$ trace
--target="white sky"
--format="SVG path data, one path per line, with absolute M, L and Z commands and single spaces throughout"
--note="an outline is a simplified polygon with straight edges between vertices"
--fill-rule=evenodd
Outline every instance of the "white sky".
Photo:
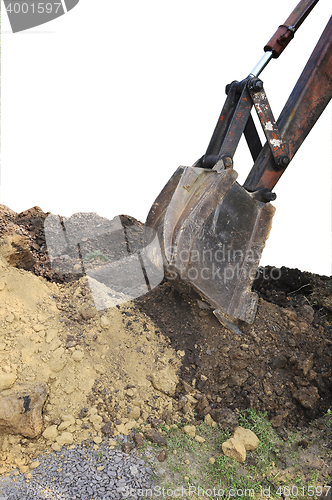
M 236 0 L 229 2 L 217 0 L 81 0 L 73 10 L 52 22 L 28 31 L 12 34 L 4 8 L 2 19 L 2 203 L 19 212 L 36 205 L 46 212 L 68 216 L 78 211 L 93 212 L 108 218 L 124 213 L 144 221 L 151 205 L 178 165 L 191 165 L 204 154 L 225 98 L 224 89 L 226 84 L 246 77 L 263 54 L 264 45 L 292 11 L 298 1 Z M 277 200 L 273 203 L 277 209 L 271 234 L 263 254 L 261 264 L 292 267 L 327 275 L 331 275 L 331 132 L 332 116 L 330 103 L 276 187 Z M 261 76 L 275 117 L 279 114 L 330 16 L 330 0 L 320 0 L 280 58 L 272 61 Z M 244 181 L 252 165 L 251 157 L 241 143 L 234 161 L 240 183 Z

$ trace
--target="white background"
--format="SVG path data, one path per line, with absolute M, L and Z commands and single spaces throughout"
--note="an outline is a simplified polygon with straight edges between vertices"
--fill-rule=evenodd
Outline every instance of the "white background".
M 2 7 L 2 203 L 19 212 L 36 205 L 46 212 L 68 216 L 78 211 L 94 212 L 109 218 L 125 213 L 144 221 L 155 198 L 179 165 L 191 165 L 204 154 L 225 99 L 224 89 L 226 84 L 246 77 L 263 54 L 263 47 L 296 5 L 298 1 L 236 0 L 81 0 L 77 6 L 65 15 L 45 25 L 12 35 L 7 15 Z M 331 103 L 276 186 L 277 200 L 273 203 L 277 209 L 272 230 L 261 260 L 262 265 L 286 266 L 331 275 Z M 261 76 L 275 117 L 279 114 L 330 16 L 330 0 L 320 0 L 280 58 L 271 62 Z M 244 144 L 240 143 L 235 159 L 235 167 L 242 183 L 253 164 Z

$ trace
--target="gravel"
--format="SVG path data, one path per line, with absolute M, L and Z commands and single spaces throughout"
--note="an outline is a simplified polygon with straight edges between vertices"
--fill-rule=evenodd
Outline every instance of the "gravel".
M 41 499 L 58 500 L 115 500 L 125 498 L 135 499 L 142 498 L 145 490 L 153 487 L 153 471 L 151 466 L 152 458 L 143 460 L 134 449 L 129 455 L 118 449 L 110 449 L 106 440 L 99 445 L 98 450 L 94 450 L 92 445 L 77 445 L 72 449 L 63 449 L 59 452 L 55 452 L 51 454 L 44 454 L 38 457 L 40 464 L 36 469 L 31 470 L 27 478 L 25 474 L 21 473 L 0 478 L 0 500 L 37 500 Z

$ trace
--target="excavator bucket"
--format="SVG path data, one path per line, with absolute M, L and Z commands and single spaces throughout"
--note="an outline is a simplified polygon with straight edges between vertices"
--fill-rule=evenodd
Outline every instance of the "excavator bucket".
M 269 234 L 275 209 L 270 203 L 276 196 L 272 190 L 324 109 L 332 97 L 331 73 L 332 61 L 332 17 L 328 23 L 277 121 L 275 120 L 259 75 L 271 59 L 278 57 L 318 0 L 301 0 L 291 15 L 277 31 L 265 48 L 265 53 L 248 77 L 240 82 L 234 81 L 226 87 L 227 98 L 205 154 L 191 167 L 179 167 L 162 191 L 151 208 L 146 221 L 145 253 L 153 264 L 177 287 L 189 286 L 210 304 L 219 320 L 239 333 L 234 318 L 250 323 L 254 320 L 258 298 L 251 290 L 264 246 Z M 255 162 L 243 186 L 236 182 L 237 174 L 233 168 L 233 156 L 243 133 Z M 266 144 L 262 145 L 251 115 L 251 108 L 254 107 L 266 138 Z M 155 241 L 160 241 L 157 249 Z
M 237 174 L 232 168 L 219 171 L 192 166 L 194 167 L 179 167 L 153 204 L 146 221 L 146 227 L 154 230 L 147 231 L 147 235 L 157 233 L 161 252 L 154 249 L 147 237 L 144 247 L 149 248 L 149 258 L 159 270 L 164 269 L 165 276 L 177 287 L 189 286 L 210 304 L 219 320 L 224 321 L 224 315 L 252 323 L 256 313 L 258 297 L 251 290 L 252 283 L 255 278 L 261 254 L 270 230 L 275 208 L 269 203 L 264 203 L 256 199 L 254 194 L 248 192 L 236 182 Z

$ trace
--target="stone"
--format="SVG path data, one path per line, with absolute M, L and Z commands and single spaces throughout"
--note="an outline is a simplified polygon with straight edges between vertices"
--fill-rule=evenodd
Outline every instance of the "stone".
M 298 368 L 302 370 L 304 376 L 307 376 L 310 371 L 313 367 L 313 356 L 311 356 L 308 358 L 298 362 Z
M 54 441 L 58 435 L 57 425 L 52 425 L 47 427 L 46 427 L 42 435 L 47 440 L 49 440 Z
M 152 442 L 162 446 L 166 446 L 167 444 L 167 442 L 165 438 L 155 429 L 150 429 L 145 432 L 145 434 L 146 438 Z
M 102 438 L 99 436 L 97 436 L 93 438 L 94 443 L 96 444 L 100 444 L 102 442 Z
M 160 463 L 161 462 L 165 461 L 168 455 L 166 450 L 162 450 L 157 457 L 157 459 Z
M 248 429 L 246 429 L 240 426 L 239 426 L 235 428 L 234 435 L 233 434 L 234 439 L 237 439 L 242 441 L 247 451 L 254 451 L 256 450 L 258 446 L 260 441 L 259 440 L 255 433 Z
M 241 387 L 245 382 L 249 376 L 249 373 L 245 370 L 240 370 L 236 372 L 231 374 L 228 380 L 229 386 L 232 387 Z
M 152 373 L 150 376 L 151 382 L 154 388 L 159 391 L 165 393 L 166 395 L 173 396 L 175 393 L 176 387 L 179 381 L 177 376 L 169 371 L 168 369 L 164 369 L 157 372 Z
M 196 427 L 193 425 L 186 425 L 188 426 L 184 426 L 183 429 L 184 433 L 190 436 L 190 437 L 194 438 L 196 434 Z
M 57 337 L 57 330 L 53 328 L 46 331 L 45 342 L 50 343 Z
M 17 378 L 16 374 L 12 373 L 5 373 L 1 371 L 0 374 L 0 392 L 4 390 L 10 389 L 13 385 Z
M 275 370 L 276 369 L 285 367 L 287 363 L 287 358 L 282 354 L 275 356 L 272 361 L 270 367 L 271 365 L 271 369 Z
M 84 358 L 84 352 L 80 350 L 75 350 L 72 355 L 72 359 L 77 362 L 79 362 L 83 360 Z
M 38 467 L 39 467 L 40 463 L 39 461 L 33 461 L 35 462 L 31 462 L 29 466 L 29 469 L 32 470 Z
M 283 415 L 278 415 L 274 417 L 270 421 L 273 427 L 280 427 L 282 425 L 283 419 Z
M 306 387 L 301 387 L 300 389 L 293 391 L 292 395 L 296 400 L 300 402 L 300 403 L 304 408 L 311 409 L 315 408 L 320 398 L 317 387 L 313 386 L 310 386 Z
M 129 453 L 134 447 L 134 445 L 130 442 L 125 442 L 124 444 L 123 442 L 122 449 L 125 453 Z
M 107 317 L 106 316 L 102 316 L 100 320 L 101 327 L 104 329 L 108 329 L 110 325 L 110 323 Z
M 224 430 L 228 429 L 233 430 L 234 428 L 238 426 L 238 418 L 236 414 L 231 410 L 226 408 L 222 408 L 220 409 L 212 409 L 210 410 L 210 414 L 212 418 L 215 422 L 219 423 L 220 427 Z
M 212 418 L 210 414 L 209 413 L 205 415 L 204 419 L 204 423 L 212 427 L 216 427 L 217 425 L 217 424 Z
M 26 437 L 34 438 L 40 435 L 43 428 L 42 409 L 48 395 L 49 390 L 46 383 L 39 383 L 34 385 L 22 387 L 16 390 L 13 390 L 5 395 L 0 395 L 0 434 L 20 434 Z
M 205 438 L 201 437 L 203 436 L 195 435 L 195 439 L 194 437 L 195 441 L 196 441 L 200 443 L 204 443 L 206 441 Z
M 215 462 L 215 458 L 213 457 L 209 457 L 209 463 L 213 465 Z
M 73 442 L 73 437 L 72 433 L 64 431 L 61 435 L 56 438 L 56 440 L 59 446 L 61 446 L 61 447 L 65 445 L 72 444 Z
M 143 446 L 144 440 L 143 436 L 141 434 L 137 433 L 135 433 L 133 438 L 136 446 L 137 448 L 141 448 Z
M 131 410 L 129 414 L 129 415 L 131 419 L 138 419 L 140 417 L 141 411 L 139 407 L 135 406 L 131 409 Z
M 284 309 L 284 314 L 290 322 L 291 321 L 297 321 L 297 315 L 295 311 Z
M 201 400 L 200 400 L 196 406 L 195 410 L 197 414 L 203 413 L 203 411 L 207 408 L 209 408 L 209 403 L 205 395 L 204 394 Z
M 96 314 L 97 312 L 96 308 L 91 306 L 87 305 L 84 304 L 79 310 L 79 312 L 83 319 L 86 320 L 92 319 Z
M 187 381 L 181 380 L 183 388 L 186 393 L 190 393 L 194 391 L 195 390 L 191 385 L 186 382 Z
M 222 449 L 225 455 L 236 460 L 237 461 L 241 463 L 245 462 L 246 456 L 246 450 L 244 445 L 243 442 L 232 437 L 233 438 L 230 438 L 222 444 Z
M 313 308 L 309 305 L 307 304 L 302 307 L 301 312 L 302 315 L 306 320 L 309 324 L 312 324 L 314 317 L 315 312 Z
M 108 421 L 105 425 L 100 428 L 102 429 L 100 429 L 102 433 L 109 436 L 113 435 L 113 425 L 112 421 Z

